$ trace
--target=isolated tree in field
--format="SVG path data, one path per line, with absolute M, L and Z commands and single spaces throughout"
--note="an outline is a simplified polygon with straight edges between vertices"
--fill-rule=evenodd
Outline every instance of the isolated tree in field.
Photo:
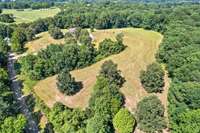
M 59 29 L 61 28 L 50 26 L 49 29 L 49 34 L 55 39 L 60 39 L 64 37 L 64 36 L 61 30 Z
M 118 131 L 120 133 L 132 133 L 135 125 L 135 123 L 136 125 L 135 120 L 133 116 L 127 109 L 123 108 L 114 116 L 113 123 L 113 124 L 117 132 Z
M 17 29 L 13 32 L 11 40 L 12 45 L 11 46 L 12 51 L 17 52 L 22 52 L 24 48 L 24 44 L 26 40 L 26 36 L 25 32 L 21 29 Z
M 70 73 L 68 72 L 70 71 L 64 70 L 58 75 L 57 80 L 57 86 L 60 90 L 62 92 L 66 94 L 67 95 L 72 95 L 79 91 L 80 90 L 80 86 L 79 83 L 76 82 L 74 77 L 72 77 Z
M 125 80 L 121 75 L 121 71 L 117 69 L 117 64 L 113 63 L 113 61 L 111 60 L 107 60 L 109 61 L 106 61 L 102 64 L 100 72 L 100 76 L 101 76 L 105 77 L 109 79 L 111 83 L 115 83 L 117 85 L 122 86 L 125 81 Z
M 142 84 L 145 90 L 150 93 L 155 92 L 161 92 L 163 91 L 164 83 L 164 71 L 161 66 L 157 63 L 154 63 L 152 64 L 148 66 L 147 65 L 147 70 L 145 71 L 141 71 L 140 78 Z
M 166 128 L 166 124 L 164 116 L 164 107 L 161 103 L 161 101 L 157 98 L 158 97 L 153 95 L 153 96 L 146 97 L 139 102 L 137 106 L 136 116 L 137 120 L 138 126 L 142 131 L 152 133 L 161 132 L 162 130 L 162 129 Z

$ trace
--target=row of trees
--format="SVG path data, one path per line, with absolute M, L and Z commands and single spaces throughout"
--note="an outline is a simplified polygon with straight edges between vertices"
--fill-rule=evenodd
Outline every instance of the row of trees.
M 50 8 L 50 7 L 55 5 L 54 4 L 53 2 L 40 2 L 24 1 L 17 1 L 13 2 L 0 2 L 0 8 L 3 9 L 23 9 L 30 8 L 35 9 Z

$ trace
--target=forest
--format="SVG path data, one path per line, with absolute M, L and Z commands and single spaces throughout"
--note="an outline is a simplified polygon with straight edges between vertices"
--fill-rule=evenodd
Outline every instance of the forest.
M 133 112 L 124 107 L 125 99 L 120 89 L 126 81 L 116 63 L 111 60 L 105 61 L 102 65 L 98 75 L 96 75 L 96 81 L 89 102 L 88 106 L 85 110 L 69 108 L 61 103 L 56 103 L 53 108 L 49 108 L 35 95 L 35 104 L 39 109 L 38 113 L 32 112 L 38 120 L 41 114 L 45 114 L 48 120 L 44 128 L 40 128 L 40 132 L 49 133 L 57 132 L 60 133 L 113 133 L 117 131 L 121 133 L 131 133 L 138 128 L 140 130 L 149 133 L 163 132 L 166 129 L 173 133 L 199 133 L 200 131 L 200 62 L 200 11 L 199 4 L 195 3 L 173 4 L 166 4 L 118 3 L 107 2 L 105 3 L 93 3 L 89 5 L 84 3 L 68 3 L 58 7 L 62 10 L 58 14 L 51 18 L 40 19 L 31 23 L 11 24 L 10 25 L 0 24 L 0 89 L 1 93 L 0 98 L 0 111 L 1 115 L 0 122 L 0 132 L 4 133 L 25 132 L 27 119 L 23 116 L 17 108 L 19 103 L 14 99 L 11 89 L 7 66 L 8 58 L 8 52 L 12 51 L 21 54 L 25 52 L 25 43 L 35 39 L 37 34 L 46 31 L 55 39 L 64 38 L 66 44 L 60 45 L 53 44 L 44 49 L 40 50 L 37 54 L 29 54 L 20 58 L 16 64 L 18 67 L 18 73 L 24 76 L 29 80 L 38 81 L 57 74 L 57 86 L 60 91 L 66 95 L 71 96 L 75 95 L 81 89 L 81 85 L 70 73 L 70 71 L 87 67 L 112 55 L 118 54 L 126 49 L 123 33 L 116 35 L 115 40 L 105 39 L 99 43 L 98 48 L 94 47 L 89 33 L 96 29 L 109 29 L 129 27 L 140 28 L 156 31 L 162 33 L 164 37 L 160 46 L 156 54 L 156 61 L 148 66 L 146 70 L 141 71 L 140 77 L 141 83 L 146 92 L 151 95 L 142 99 L 137 104 L 137 109 Z M 164 79 L 164 74 L 163 66 L 165 66 L 171 80 L 168 95 L 168 105 L 165 109 L 159 99 L 155 94 L 163 93 Z M 10 37 L 12 45 L 8 46 L 3 38 Z M 166 109 L 168 114 L 168 120 L 163 116 Z M 72 29 L 63 34 L 61 29 Z M 161 3 L 166 1 L 157 1 Z M 146 2 L 152 2 L 147 0 Z

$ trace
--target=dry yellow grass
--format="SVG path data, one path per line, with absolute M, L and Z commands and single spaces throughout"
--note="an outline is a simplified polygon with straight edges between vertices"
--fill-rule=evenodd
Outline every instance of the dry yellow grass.
M 27 43 L 26 45 L 25 43 L 25 48 L 27 48 L 27 53 L 35 53 L 42 49 L 45 49 L 48 45 L 53 44 L 62 44 L 64 43 L 64 39 L 59 39 L 57 40 L 52 38 L 48 32 L 43 32 L 41 33 L 36 35 L 36 39 Z M 67 30 L 63 30 L 64 34 L 66 31 Z
M 162 40 L 163 36 L 156 32 L 151 31 L 147 31 L 142 29 L 128 28 L 124 29 L 99 30 L 93 33 L 95 40 L 97 44 L 101 41 L 106 38 L 110 38 L 114 39 L 115 35 L 122 32 L 124 35 L 124 44 L 128 47 L 124 51 L 119 54 L 111 56 L 103 60 L 83 69 L 73 71 L 72 74 L 76 79 L 78 81 L 82 81 L 84 87 L 80 92 L 73 96 L 65 96 L 61 93 L 59 91 L 56 86 L 56 76 L 50 77 L 46 79 L 39 82 L 34 88 L 37 95 L 50 107 L 52 107 L 54 103 L 59 102 L 63 103 L 63 104 L 73 108 L 80 107 L 78 108 L 83 108 L 87 107 L 89 98 L 96 80 L 96 76 L 97 76 L 101 66 L 104 61 L 110 59 L 117 63 L 119 68 L 122 71 L 122 75 L 125 77 L 126 81 L 124 85 L 121 89 L 121 92 L 125 95 L 126 101 L 126 105 L 130 110 L 134 110 L 138 101 L 142 98 L 147 95 L 147 94 L 141 86 L 139 78 L 139 74 L 142 69 L 145 69 L 148 64 L 152 63 L 155 59 L 154 55 L 158 49 L 159 45 Z M 162 98 L 162 94 L 160 97 Z M 164 99 L 166 101 L 165 96 Z

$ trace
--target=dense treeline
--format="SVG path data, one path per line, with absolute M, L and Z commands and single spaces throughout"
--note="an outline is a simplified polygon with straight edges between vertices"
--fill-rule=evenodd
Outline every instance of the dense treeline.
M 23 132 L 24 129 L 26 124 L 26 120 L 24 116 L 19 113 L 19 106 L 16 100 L 14 99 L 12 91 L 10 87 L 10 83 L 8 75 L 7 65 L 7 61 L 8 57 L 7 57 L 9 49 L 9 48 L 6 42 L 1 37 L 0 40 L 0 106 L 0 131 L 1 133 L 18 132 L 18 133 Z
M 200 17 L 198 5 L 192 5 L 190 6 L 180 6 L 176 7 L 170 15 L 170 21 L 167 29 L 165 33 L 165 37 L 161 46 L 158 54 L 158 58 L 161 62 L 166 63 L 168 68 L 169 74 L 172 79 L 171 86 L 169 92 L 169 110 L 168 108 L 169 113 L 170 127 L 173 132 L 192 132 L 196 133 L 200 132 L 199 126 L 194 126 L 200 124 L 198 116 L 194 112 L 198 113 L 198 109 L 200 109 L 198 102 L 200 98 L 198 95 L 200 90 L 199 87 L 200 83 L 200 63 L 199 65 L 200 60 L 199 56 L 200 40 L 198 36 L 200 35 L 199 28 L 199 23 Z M 196 119 L 196 121 L 192 121 L 192 117 Z
M 0 8 L 3 9 L 24 9 L 28 8 L 37 9 L 49 8 L 55 5 L 54 4 L 53 2 L 44 2 L 46 1 L 42 2 L 26 2 L 18 1 L 16 2 L 0 2 Z

